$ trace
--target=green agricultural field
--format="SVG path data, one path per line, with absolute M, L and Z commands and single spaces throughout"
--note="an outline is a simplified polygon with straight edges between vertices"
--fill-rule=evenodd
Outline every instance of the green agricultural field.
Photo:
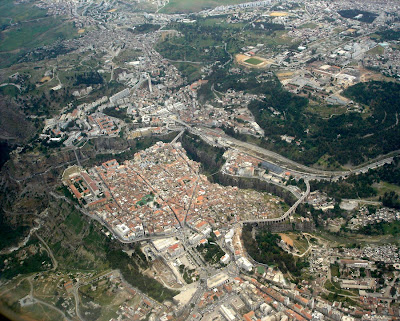
M 258 274 L 263 275 L 265 272 L 265 267 L 261 266 L 258 266 L 257 269 L 257 273 L 260 273 Z
M 24 3 L 17 4 L 12 0 L 2 0 L 0 3 L 0 23 L 3 25 L 8 25 L 16 23 L 20 23 L 28 20 L 37 19 L 41 18 L 46 17 L 47 13 L 46 10 L 39 8 L 35 6 L 33 1 L 29 1 Z
M 197 64 L 181 62 L 172 62 L 173 65 L 181 72 L 182 76 L 186 77 L 189 83 L 191 83 L 201 78 L 201 69 L 203 65 L 201 64 Z
M 346 106 L 340 106 L 324 104 L 318 102 L 312 101 L 310 101 L 310 102 L 306 109 L 309 112 L 323 118 L 328 118 L 332 115 L 341 115 L 347 113 L 347 109 Z
M 70 23 L 63 22 L 61 18 L 44 18 L 39 21 L 34 21 L 23 23 L 17 27 L 2 32 L 2 39 L 0 43 L 1 52 L 11 51 L 19 49 L 32 49 L 38 46 L 50 44 L 56 40 L 62 38 L 62 39 L 71 37 L 76 31 Z
M 251 58 L 246 60 L 243 62 L 254 65 L 258 65 L 262 63 L 263 61 L 259 59 L 255 58 Z
M 306 29 L 304 28 L 315 29 L 317 26 L 317 24 L 310 22 L 308 23 L 306 23 L 300 26 L 299 29 Z
M 79 234 L 81 231 L 83 227 L 83 222 L 81 218 L 81 214 L 78 212 L 74 211 L 66 217 L 65 222 L 65 223 L 69 228 L 73 229 L 76 234 Z
M 366 52 L 367 55 L 380 55 L 384 54 L 384 48 L 382 46 L 378 45 L 376 46 L 375 47 L 371 49 Z
M 286 30 L 278 30 L 271 32 L 267 32 L 259 30 L 256 31 L 252 30 L 244 30 L 240 35 L 243 41 L 243 45 L 254 45 L 258 43 L 262 43 L 266 46 L 272 49 L 278 46 L 289 46 L 295 48 L 299 45 L 299 41 L 292 42 L 293 38 L 289 37 Z
M 0 93 L 6 95 L 13 97 L 16 97 L 18 95 L 19 91 L 15 86 L 9 85 L 7 86 L 0 87 Z
M 6 1 L 0 5 L 0 20 L 4 28 L 0 33 L 0 68 L 9 66 L 14 63 L 26 53 L 35 48 L 45 45 L 50 45 L 56 41 L 71 38 L 78 35 L 76 30 L 71 22 L 65 20 L 61 17 L 54 18 L 47 15 L 45 10 L 40 9 L 28 4 L 22 5 L 14 5 L 12 1 Z
M 393 191 L 398 194 L 400 194 L 400 188 L 398 185 L 392 184 L 389 183 L 384 181 L 380 181 L 379 183 L 376 183 L 372 186 L 378 189 L 378 196 L 382 196 L 386 193 L 391 193 L 389 192 Z
M 198 19 L 198 23 L 201 25 L 208 26 L 214 27 L 212 26 L 217 26 L 229 29 L 241 29 L 245 27 L 247 23 L 242 22 L 236 23 L 229 23 L 225 21 L 227 17 L 216 16 L 218 17 L 209 17 L 202 19 Z
M 191 24 L 179 23 L 171 23 L 167 28 L 179 31 L 182 35 L 181 37 L 166 38 L 158 42 L 156 49 L 161 55 L 173 62 L 200 63 L 208 63 L 216 61 L 226 62 L 230 59 L 230 55 L 234 55 L 240 52 L 241 48 L 247 46 L 254 46 L 262 42 L 268 50 L 281 50 L 282 46 L 297 47 L 299 43 L 292 43 L 292 38 L 287 36 L 287 30 L 278 30 L 273 32 L 269 32 L 258 30 L 250 30 L 238 25 L 228 23 L 220 17 L 214 18 L 198 19 L 196 23 Z M 194 64 L 185 66 L 180 66 L 184 75 L 189 79 L 192 74 L 194 74 L 191 80 L 197 77 Z M 224 45 L 226 43 L 226 52 Z
M 250 0 L 245 1 L 241 0 L 218 0 L 220 1 L 212 0 L 201 0 L 197 1 L 189 0 L 170 0 L 168 4 L 164 8 L 159 11 L 165 13 L 184 13 L 197 12 L 205 9 L 209 9 L 224 5 L 237 4 L 250 1 Z

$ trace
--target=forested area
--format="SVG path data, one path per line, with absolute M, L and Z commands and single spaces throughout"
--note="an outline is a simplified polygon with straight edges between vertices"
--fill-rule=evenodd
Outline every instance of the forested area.
M 333 214 L 329 211 L 324 212 L 320 209 L 318 210 L 316 209 L 311 205 L 307 203 L 302 203 L 301 205 L 300 203 L 296 210 L 296 214 L 297 214 L 304 217 L 309 217 L 310 214 L 312 217 L 316 227 L 318 228 L 322 225 L 321 223 L 328 218 L 333 218 L 337 215 Z
M 388 29 L 386 30 L 384 30 L 376 32 L 375 34 L 378 35 L 380 41 L 388 41 L 399 40 L 400 38 L 400 30 L 396 30 Z M 376 40 L 374 35 L 370 37 Z
M 392 222 L 381 222 L 373 224 L 369 224 L 365 226 L 364 226 L 357 232 L 367 235 L 385 235 L 389 234 L 394 236 L 400 234 L 400 223 L 399 221 L 396 221 Z
M 83 84 L 86 85 L 103 84 L 104 81 L 102 76 L 97 72 L 84 72 L 86 73 L 76 75 L 74 84 L 75 86 Z
M 337 182 L 319 181 L 310 181 L 311 191 L 320 190 L 337 199 L 348 198 L 366 198 L 377 195 L 377 190 L 371 186 L 376 181 L 376 177 L 368 174 L 364 174 L 356 175 L 353 174 L 346 179 L 341 179 Z
M 299 98 L 282 90 L 273 90 L 274 95 L 269 96 L 267 91 L 267 97 L 263 102 L 255 101 L 250 104 L 249 108 L 255 116 L 258 123 L 265 131 L 266 136 L 277 141 L 279 144 L 267 142 L 261 144 L 268 148 L 274 148 L 288 157 L 308 165 L 314 164 L 319 158 L 326 154 L 331 156 L 341 164 L 351 163 L 355 165 L 361 164 L 368 159 L 400 149 L 400 126 L 398 126 L 398 113 L 400 109 L 400 85 L 395 83 L 374 82 L 359 84 L 348 88 L 343 94 L 358 102 L 369 106 L 372 113 L 367 119 L 363 114 L 353 112 L 331 117 L 327 120 L 305 112 L 307 101 L 303 98 Z M 284 134 L 293 136 L 302 141 L 300 147 L 306 149 L 301 153 L 294 145 L 281 142 L 279 136 Z M 283 117 L 274 117 L 269 106 L 282 113 Z
M 103 113 L 111 117 L 113 117 L 118 118 L 127 122 L 131 122 L 131 118 L 127 115 L 127 108 L 121 108 L 117 109 L 114 107 L 108 107 L 103 110 Z
M 26 248 L 31 249 L 29 257 L 28 255 L 23 261 L 16 257 L 14 253 L 0 255 L 0 262 L 1 278 L 7 279 L 11 279 L 19 274 L 24 274 L 43 271 L 48 270 L 51 265 L 51 260 L 45 250 L 39 250 L 38 243 L 40 242 L 36 239 L 32 239 L 27 243 Z
M 248 107 L 255 117 L 256 121 L 265 132 L 265 139 L 260 139 L 230 132 L 237 139 L 254 141 L 260 146 L 277 152 L 291 159 L 307 165 L 313 165 L 324 156 L 332 163 L 359 165 L 372 158 L 400 149 L 400 127 L 399 122 L 400 102 L 400 84 L 395 83 L 377 82 L 361 83 L 350 87 L 342 93 L 349 98 L 367 107 L 367 113 L 350 112 L 339 115 L 333 115 L 328 119 L 323 119 L 318 115 L 307 110 L 309 102 L 306 98 L 297 96 L 285 90 L 277 79 L 271 75 L 261 75 L 254 71 L 242 75 L 228 74 L 226 70 L 220 68 L 208 77 L 209 83 L 199 90 L 199 95 L 202 99 L 210 97 L 210 88 L 214 85 L 217 90 L 223 92 L 229 89 L 257 94 L 265 94 L 265 99 L 252 101 Z M 300 146 L 281 140 L 281 135 L 293 136 Z M 279 112 L 278 117 L 273 111 Z
M 343 17 L 353 19 L 368 23 L 372 23 L 376 18 L 379 15 L 367 11 L 363 11 L 358 9 L 349 9 L 345 10 L 341 10 L 337 12 Z
M 23 225 L 19 225 L 15 226 L 5 219 L 5 213 L 3 208 L 0 208 L 0 225 L 2 228 L 0 235 L 0 251 L 7 247 L 14 244 L 18 241 L 26 237 L 29 233 L 30 227 Z M 4 202 L 3 197 L 1 197 L 1 201 Z
M 141 273 L 140 268 L 148 268 L 148 264 L 143 254 L 139 248 L 136 248 L 134 252 L 136 259 L 134 260 L 131 258 L 124 252 L 120 250 L 111 250 L 107 252 L 107 259 L 113 269 L 119 269 L 127 282 L 136 287 L 141 291 L 147 294 L 154 299 L 160 302 L 167 300 L 172 300 L 173 296 L 177 295 L 178 292 L 166 288 L 160 283 L 154 279 L 147 276 Z
M 227 38 L 226 34 L 229 33 L 229 29 L 216 26 L 210 26 L 202 25 L 196 22 L 192 24 L 174 23 L 168 26 L 168 29 L 173 29 L 179 31 L 183 36 L 171 36 L 156 45 L 156 50 L 165 57 L 172 60 L 199 62 L 210 62 L 219 61 L 224 62 L 229 60 L 229 56 L 222 45 Z
M 376 188 L 372 186 L 375 183 L 379 183 L 383 181 L 400 187 L 400 157 L 395 157 L 393 162 L 391 163 L 375 169 L 370 169 L 367 173 L 363 173 L 358 175 L 351 175 L 346 179 L 341 179 L 337 182 L 321 181 L 311 181 L 310 183 L 311 191 L 320 190 L 339 200 L 343 198 L 366 198 L 376 196 L 378 192 Z M 399 196 L 395 191 L 386 192 L 380 199 L 383 203 L 384 206 L 396 208 L 400 208 Z
M 214 264 L 219 263 L 221 257 L 225 254 L 223 250 L 215 242 L 212 238 L 208 238 L 208 243 L 201 245 L 197 245 L 197 250 L 201 253 L 207 263 L 208 262 Z
M 158 30 L 161 26 L 157 24 L 153 24 L 146 23 L 135 26 L 134 28 L 128 28 L 128 32 L 129 31 L 135 34 L 143 34 L 151 32 Z
M 206 143 L 200 138 L 189 133 L 185 133 L 181 138 L 182 146 L 186 151 L 189 158 L 197 162 L 201 163 L 201 170 L 211 179 L 211 175 L 220 170 L 225 161 L 222 157 L 225 151 L 224 149 L 220 148 L 214 147 Z
M 399 194 L 393 191 L 389 191 L 391 192 L 385 192 L 383 196 L 381 197 L 382 203 L 384 206 L 393 208 L 398 209 L 400 209 L 400 203 Z
M 284 24 L 280 24 L 269 22 L 253 22 L 249 27 L 251 26 L 253 31 L 258 32 L 267 32 L 281 30 L 285 30 L 285 28 Z
M 385 117 L 385 112 L 387 113 L 385 121 L 390 124 L 394 124 L 396 119 L 395 117 L 395 113 L 400 111 L 400 84 L 393 82 L 370 81 L 372 82 L 359 83 L 344 90 L 343 95 L 365 105 L 370 105 L 373 109 L 373 115 L 377 120 L 378 122 L 382 122 Z
M 256 234 L 256 240 L 253 239 L 251 231 L 252 227 L 249 225 L 244 225 L 242 232 L 242 239 L 247 252 L 252 258 L 258 262 L 270 265 L 275 265 L 284 273 L 290 272 L 293 275 L 297 277 L 301 275 L 301 269 L 307 265 L 307 262 L 300 260 L 296 261 L 293 256 L 279 247 L 278 244 L 281 240 L 281 238 L 278 234 L 274 234 L 264 230 L 259 230 Z

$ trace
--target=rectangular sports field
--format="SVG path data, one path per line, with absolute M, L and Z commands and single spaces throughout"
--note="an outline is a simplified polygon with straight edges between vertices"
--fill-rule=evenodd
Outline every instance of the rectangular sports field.
M 244 61 L 244 62 L 249 64 L 256 65 L 257 65 L 263 62 L 262 60 L 255 58 L 250 58 Z

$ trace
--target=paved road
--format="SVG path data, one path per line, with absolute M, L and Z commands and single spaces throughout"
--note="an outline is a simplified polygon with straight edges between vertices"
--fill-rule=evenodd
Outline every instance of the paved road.
M 261 158 L 277 165 L 287 170 L 292 173 L 296 173 L 300 175 L 305 175 L 310 177 L 310 179 L 332 179 L 344 178 L 351 174 L 357 174 L 366 172 L 370 169 L 382 166 L 393 161 L 393 157 L 392 156 L 377 160 L 371 163 L 365 164 L 363 166 L 355 168 L 351 170 L 343 171 L 329 171 L 316 169 L 300 164 L 274 152 L 254 145 L 249 143 L 244 142 L 225 136 L 222 138 L 232 146 L 246 153 L 256 157 Z M 393 153 L 398 154 L 399 150 Z
M 287 212 L 285 212 L 280 218 L 245 220 L 240 223 L 281 222 L 285 220 L 294 213 L 300 203 L 306 199 L 310 192 L 309 180 L 314 179 L 328 179 L 345 177 L 352 173 L 356 174 L 368 171 L 368 169 L 377 167 L 392 162 L 393 157 L 388 157 L 362 166 L 357 169 L 348 171 L 325 171 L 311 168 L 290 160 L 276 153 L 245 142 L 240 141 L 225 135 L 222 135 L 218 132 L 212 129 L 203 127 L 199 128 L 194 127 L 180 120 L 176 120 L 176 123 L 181 124 L 194 134 L 200 137 L 208 143 L 214 145 L 219 145 L 215 141 L 211 141 L 209 137 L 210 133 L 216 134 L 228 143 L 228 145 L 236 147 L 240 151 L 258 158 L 261 160 L 266 160 L 290 171 L 298 173 L 303 177 L 307 187 L 306 191 Z M 130 243 L 159 238 L 164 238 L 170 235 L 146 236 L 131 240 L 122 239 L 113 233 L 115 237 L 124 243 Z M 101 219 L 88 213 L 85 209 L 79 207 L 74 204 L 76 208 L 85 214 L 95 219 L 112 231 Z M 50 193 L 54 196 L 71 202 L 64 197 Z M 174 140 L 174 142 L 183 134 L 183 130 Z M 78 164 L 80 162 L 75 150 L 74 150 Z M 153 187 L 142 177 L 145 183 L 149 185 L 153 190 Z M 176 217 L 182 228 L 186 225 L 182 224 Z M 109 194 L 113 195 L 111 190 Z M 397 151 L 392 154 L 397 154 Z M 141 177 L 140 173 L 137 174 Z M 265 156 L 263 158 L 259 156 Z
M 66 316 L 64 312 L 58 308 L 46 302 L 34 297 L 33 292 L 34 291 L 32 281 L 33 276 L 30 276 L 26 278 L 23 280 L 27 280 L 29 283 L 30 287 L 30 291 L 26 298 L 24 299 L 29 299 L 25 301 L 27 302 L 20 304 L 26 306 L 27 306 L 35 304 L 39 304 L 44 305 L 56 311 L 61 314 L 63 318 L 60 318 L 60 320 L 66 320 L 70 321 L 70 319 Z
M 75 300 L 75 311 L 77 316 L 79 320 L 83 321 L 84 320 L 81 315 L 79 306 L 80 302 L 79 293 L 78 293 L 80 285 L 79 282 L 74 286 L 74 287 L 72 292 Z
M 181 131 L 171 142 L 171 144 L 174 144 L 183 134 L 185 130 L 184 128 L 182 131 L 181 129 Z
M 40 240 L 45 247 L 52 261 L 53 265 L 53 266 L 52 270 L 56 270 L 58 266 L 58 262 L 55 258 L 52 251 L 49 247 L 47 243 L 35 232 L 35 236 Z
M 307 189 L 305 193 L 303 193 L 303 194 L 300 199 L 299 199 L 291 206 L 289 210 L 284 213 L 281 217 L 268 219 L 263 219 L 245 220 L 241 222 L 243 223 L 252 223 L 269 222 L 273 223 L 277 222 L 281 222 L 285 220 L 293 214 L 297 208 L 299 204 L 300 204 L 306 199 L 310 192 L 310 185 L 308 180 L 305 180 L 306 185 Z
M 333 171 L 321 170 L 309 167 L 291 160 L 277 153 L 246 142 L 243 142 L 226 135 L 221 134 L 221 132 L 204 126 L 193 126 L 180 120 L 174 120 L 179 124 L 183 125 L 192 133 L 200 137 L 208 143 L 214 145 L 219 145 L 218 143 L 209 139 L 210 135 L 214 136 L 217 135 L 228 145 L 244 153 L 255 157 L 261 160 L 267 161 L 283 168 L 284 169 L 302 176 L 309 177 L 309 179 L 335 179 L 344 178 L 351 174 L 358 174 L 366 172 L 370 169 L 382 166 L 393 161 L 393 156 L 400 154 L 400 149 L 389 154 L 370 161 L 354 168 L 354 169 L 342 171 Z

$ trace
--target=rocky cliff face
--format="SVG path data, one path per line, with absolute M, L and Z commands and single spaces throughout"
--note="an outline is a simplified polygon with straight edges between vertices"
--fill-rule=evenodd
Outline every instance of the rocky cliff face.
M 34 222 L 45 209 L 51 207 L 56 200 L 48 194 L 51 191 L 55 191 L 61 184 L 61 176 L 63 172 L 67 167 L 78 163 L 77 156 L 82 166 L 89 165 L 91 166 L 96 163 L 102 163 L 103 159 L 97 160 L 96 155 L 100 154 L 111 159 L 114 155 L 123 152 L 136 145 L 135 141 L 128 141 L 121 138 L 97 138 L 89 141 L 82 150 L 76 150 L 77 157 L 72 149 L 70 150 L 49 149 L 44 153 L 38 148 L 32 149 L 27 147 L 21 151 L 15 151 L 10 154 L 10 158 L 1 169 L 0 174 L 0 222 L 4 230 L 10 230 L 10 236 L 21 226 L 26 227 L 23 232 L 15 232 L 15 240 L 11 239 L 3 240 L 3 243 L 12 242 L 24 236 L 26 231 L 35 224 Z M 8 244 L 1 244 L 2 247 Z
M 34 134 L 36 130 L 35 122 L 27 119 L 25 115 L 15 102 L 7 97 L 0 94 L 0 140 L 6 141 L 12 144 L 22 144 L 27 142 Z

